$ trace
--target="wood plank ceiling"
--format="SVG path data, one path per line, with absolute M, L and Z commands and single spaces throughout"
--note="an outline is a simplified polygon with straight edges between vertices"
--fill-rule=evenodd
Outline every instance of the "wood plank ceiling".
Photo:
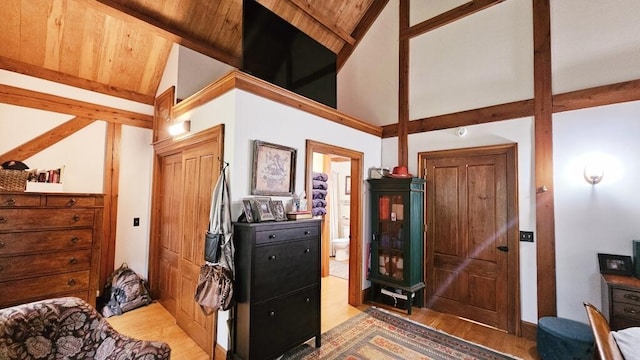
M 3 0 L 4 21 L 0 22 L 0 68 L 148 104 L 152 104 L 173 43 L 177 43 L 237 68 L 241 65 L 242 0 L 225 0 L 213 1 L 189 0 Z M 389 0 L 259 0 L 257 1 L 300 29 L 338 55 L 340 67 Z

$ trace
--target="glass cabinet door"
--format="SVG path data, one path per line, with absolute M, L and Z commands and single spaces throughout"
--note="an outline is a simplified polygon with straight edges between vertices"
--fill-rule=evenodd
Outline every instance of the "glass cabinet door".
M 388 195 L 384 194 L 378 196 L 377 202 L 378 206 L 377 223 L 377 247 L 375 256 L 377 257 L 378 269 L 373 269 L 381 276 L 385 276 L 400 281 L 404 280 L 404 235 L 403 231 L 404 223 L 404 208 L 403 197 L 400 195 Z

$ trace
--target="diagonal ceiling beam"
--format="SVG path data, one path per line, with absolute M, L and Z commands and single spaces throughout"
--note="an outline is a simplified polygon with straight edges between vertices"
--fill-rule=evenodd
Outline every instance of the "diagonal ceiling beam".
M 44 93 L 19 88 L 7 85 L 0 84 L 0 103 L 4 103 L 14 105 L 66 114 L 133 126 L 151 129 L 153 124 L 153 116 L 104 106 Z
M 289 1 L 298 7 L 298 8 L 311 17 L 327 29 L 351 45 L 355 44 L 356 40 L 348 33 L 328 17 L 324 14 L 316 10 L 309 5 L 309 3 L 304 0 L 291 0 Z
M 240 58 L 217 48 L 180 30 L 163 23 L 155 19 L 126 7 L 112 0 L 78 0 L 107 14 L 116 18 L 134 22 L 145 27 L 149 30 L 155 32 L 169 40 L 184 46 L 225 63 L 236 68 L 240 68 L 242 62 Z
M 362 39 L 383 10 L 389 1 L 390 0 L 373 0 L 373 1 L 351 35 L 353 36 L 356 41 L 354 44 L 345 44 L 337 56 L 337 69 L 338 72 L 355 49 L 357 45 Z
M 76 117 L 42 134 L 19 146 L 0 155 L 0 163 L 11 160 L 23 161 L 42 151 L 51 146 L 73 134 L 94 122 L 95 119 L 80 117 Z
M 448 24 L 467 16 L 468 16 L 504 1 L 505 0 L 473 0 L 448 11 L 410 27 L 407 29 L 401 31 L 400 36 L 401 40 L 412 38 Z

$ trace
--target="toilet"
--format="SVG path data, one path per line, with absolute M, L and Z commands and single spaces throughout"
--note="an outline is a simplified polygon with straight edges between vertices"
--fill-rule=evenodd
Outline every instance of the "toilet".
M 349 243 L 350 229 L 348 225 L 346 226 L 342 226 L 342 231 L 343 237 L 332 240 L 332 245 L 335 252 L 335 261 L 344 261 L 349 259 Z

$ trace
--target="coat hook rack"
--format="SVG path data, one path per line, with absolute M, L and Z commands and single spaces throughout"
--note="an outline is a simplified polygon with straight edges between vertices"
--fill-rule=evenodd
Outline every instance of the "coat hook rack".
M 224 171 L 229 165 L 229 163 L 223 160 L 219 157 L 217 157 L 218 161 L 220 161 L 222 163 L 221 166 L 221 171 Z

